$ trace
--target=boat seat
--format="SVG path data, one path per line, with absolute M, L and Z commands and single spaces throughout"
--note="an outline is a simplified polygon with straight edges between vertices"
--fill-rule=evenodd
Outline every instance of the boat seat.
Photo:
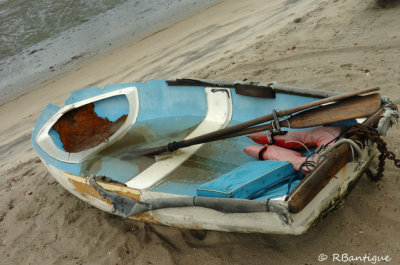
M 199 186 L 196 189 L 197 196 L 227 198 L 255 199 L 261 197 L 268 196 L 268 192 L 270 192 L 278 187 L 282 190 L 286 189 L 282 196 L 286 194 L 288 189 L 288 185 L 298 174 L 294 169 L 291 163 L 287 161 L 253 161 L 245 164 L 213 180 Z M 293 187 L 296 185 L 290 185 Z
M 205 91 L 207 102 L 207 113 L 203 121 L 184 139 L 189 139 L 215 131 L 226 127 L 231 120 L 232 116 L 232 97 L 229 89 L 219 88 L 218 90 L 206 87 Z M 198 144 L 181 149 L 178 153 L 173 156 L 156 162 L 126 183 L 126 186 L 137 189 L 149 189 L 159 184 L 172 172 L 186 161 L 201 148 L 205 144 Z

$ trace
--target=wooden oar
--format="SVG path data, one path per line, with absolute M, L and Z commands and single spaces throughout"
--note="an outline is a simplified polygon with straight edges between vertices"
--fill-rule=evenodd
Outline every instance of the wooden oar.
M 147 149 L 133 150 L 129 152 L 129 155 L 123 157 L 126 159 L 137 156 L 147 156 L 160 154 L 166 152 L 172 152 L 181 148 L 190 146 L 206 142 L 208 142 L 213 139 L 219 139 L 225 135 L 234 134 L 239 132 L 246 128 L 270 121 L 274 119 L 273 113 L 268 115 L 264 116 L 226 128 L 209 133 L 196 137 L 190 139 L 184 140 L 177 142 L 173 142 L 166 145 L 154 148 Z M 301 106 L 289 109 L 276 112 L 277 117 L 284 117 L 301 111 L 319 106 L 323 104 L 330 103 L 350 98 L 362 94 L 368 93 L 379 90 L 379 88 L 371 88 L 354 92 L 331 97 L 305 104 Z M 303 127 L 309 127 L 308 125 Z
M 376 93 L 370 95 L 351 98 L 341 101 L 337 103 L 318 107 L 314 109 L 303 111 L 287 119 L 280 122 L 281 127 L 300 129 L 338 122 L 346 120 L 367 117 L 376 112 L 381 107 L 381 99 L 380 94 Z M 247 128 L 232 134 L 227 134 L 217 138 L 210 139 L 204 143 L 236 137 L 253 133 L 265 131 L 274 129 L 273 124 L 271 123 L 261 125 Z

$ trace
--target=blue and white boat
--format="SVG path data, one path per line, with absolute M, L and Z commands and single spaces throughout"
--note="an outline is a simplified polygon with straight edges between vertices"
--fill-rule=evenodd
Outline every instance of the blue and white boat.
M 241 82 L 219 82 L 207 80 L 178 80 L 174 82 L 158 81 L 109 85 L 103 88 L 93 87 L 73 92 L 62 107 L 49 104 L 39 118 L 32 134 L 33 147 L 48 170 L 61 185 L 77 197 L 102 210 L 128 218 L 145 222 L 190 229 L 288 234 L 301 234 L 309 230 L 325 214 L 339 205 L 350 189 L 368 166 L 376 151 L 375 143 L 368 141 L 353 141 L 340 143 L 347 148 L 346 157 L 350 157 L 337 169 L 325 163 L 337 159 L 334 164 L 340 164 L 339 158 L 327 158 L 309 174 L 303 177 L 286 161 L 258 161 L 242 152 L 243 148 L 251 144 L 251 140 L 245 136 L 195 145 L 180 149 L 172 153 L 153 156 L 126 156 L 134 150 L 154 147 L 177 140 L 188 139 L 218 130 L 280 110 L 302 105 L 333 95 L 326 92 L 272 84 Z M 376 127 L 380 134 L 384 135 L 397 115 L 395 105 L 382 101 L 382 107 L 378 108 L 375 114 L 365 117 L 370 124 Z M 238 90 L 238 83 L 243 89 L 264 91 L 255 95 Z M 347 125 L 362 122 L 352 119 L 345 121 Z M 311 187 L 318 187 L 310 194 L 304 195 Z M 317 179 L 326 175 L 322 182 Z M 331 152 L 334 156 L 336 145 Z

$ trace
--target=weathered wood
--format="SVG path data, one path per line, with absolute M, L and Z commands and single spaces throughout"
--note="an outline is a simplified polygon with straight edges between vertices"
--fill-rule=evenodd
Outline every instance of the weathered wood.
M 357 118 L 366 117 L 373 114 L 380 108 L 381 102 L 381 98 L 379 93 L 371 94 L 371 95 L 355 97 L 343 100 L 337 103 L 323 106 L 296 114 L 296 119 L 291 119 L 289 125 L 293 128 L 304 128 L 316 126 L 323 124 L 334 123 L 332 122 L 340 121 Z
M 340 94 L 342 93 L 333 92 L 325 90 L 321 91 L 322 90 L 308 89 L 299 87 L 284 85 L 277 83 L 273 83 L 269 86 L 271 86 L 273 90 L 277 93 L 303 96 L 319 98 L 325 98 L 335 96 Z M 260 83 L 261 86 L 264 83 Z
M 314 171 L 310 174 L 287 196 L 289 211 L 292 213 L 297 213 L 304 209 L 315 197 L 345 165 L 352 160 L 352 157 L 349 144 L 344 143 L 332 151 L 325 160 L 321 162 Z M 366 120 L 362 124 L 369 126 L 378 123 L 378 122 L 385 110 L 383 108 L 392 104 L 387 104 Z M 351 136 L 350 140 L 362 140 L 355 136 Z
M 264 98 L 275 98 L 275 91 L 269 86 L 259 86 L 244 84 L 239 84 L 239 83 L 234 85 L 235 90 L 236 94 L 241 95 L 253 97 Z

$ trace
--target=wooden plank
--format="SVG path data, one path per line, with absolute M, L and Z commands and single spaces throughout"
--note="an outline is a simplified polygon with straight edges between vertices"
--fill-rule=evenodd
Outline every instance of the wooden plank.
M 116 183 L 109 183 L 99 180 L 95 181 L 103 188 L 108 191 L 115 192 L 121 195 L 123 195 L 136 200 L 138 201 L 140 200 L 141 192 L 140 190 L 135 189 Z M 75 183 L 79 183 L 82 185 L 90 186 L 89 180 L 85 177 L 78 176 L 68 173 L 64 173 L 64 174 L 69 180 L 74 182 Z

